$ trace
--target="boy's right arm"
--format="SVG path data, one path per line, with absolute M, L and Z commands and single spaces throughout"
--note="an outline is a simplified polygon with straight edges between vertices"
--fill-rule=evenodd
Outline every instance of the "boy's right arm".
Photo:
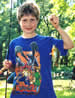
M 12 66 L 12 61 L 5 59 L 3 62 L 3 66 L 5 66 L 1 68 L 0 73 L 1 74 L 6 70 L 10 69 L 8 70 L 13 71 L 14 71 L 13 64 Z

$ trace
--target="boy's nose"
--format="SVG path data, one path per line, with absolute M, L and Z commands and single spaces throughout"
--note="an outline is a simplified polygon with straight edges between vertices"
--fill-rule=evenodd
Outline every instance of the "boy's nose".
M 30 25 L 31 23 L 31 21 L 28 21 L 27 24 Z
M 30 26 L 31 25 L 31 21 L 28 21 L 27 24 L 27 26 Z

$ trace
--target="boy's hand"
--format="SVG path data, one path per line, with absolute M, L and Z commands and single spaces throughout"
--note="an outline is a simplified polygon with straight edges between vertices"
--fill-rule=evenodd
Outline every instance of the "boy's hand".
M 57 29 L 59 26 L 59 17 L 57 17 L 57 16 L 53 14 L 49 16 L 49 20 L 53 26 Z
M 1 75 L 5 70 L 10 69 L 11 65 L 12 67 L 12 62 L 9 60 L 5 59 L 3 62 L 3 66 L 5 67 L 1 68 L 0 73 Z
M 3 62 L 4 68 L 9 69 L 10 69 L 11 65 L 12 67 L 12 62 L 9 60 L 5 59 Z
M 1 71 L 0 69 L 0 76 L 3 72 L 2 69 Z

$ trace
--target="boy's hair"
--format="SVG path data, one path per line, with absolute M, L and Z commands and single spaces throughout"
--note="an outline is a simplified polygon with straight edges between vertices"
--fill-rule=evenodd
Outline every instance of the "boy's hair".
M 40 18 L 40 10 L 36 3 L 32 2 L 25 2 L 18 8 L 17 13 L 17 18 L 19 22 L 24 15 L 29 15 L 30 14 L 36 17 L 37 20 L 41 19 Z

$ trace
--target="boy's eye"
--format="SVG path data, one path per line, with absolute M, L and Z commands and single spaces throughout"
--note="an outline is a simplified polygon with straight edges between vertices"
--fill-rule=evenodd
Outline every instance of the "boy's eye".
M 21 21 L 25 22 L 29 22 L 27 21 L 34 22 L 35 20 L 36 19 L 31 19 L 29 20 L 25 19 Z
M 25 19 L 22 21 L 26 22 L 28 20 Z
M 35 19 L 31 19 L 31 21 L 35 21 Z

